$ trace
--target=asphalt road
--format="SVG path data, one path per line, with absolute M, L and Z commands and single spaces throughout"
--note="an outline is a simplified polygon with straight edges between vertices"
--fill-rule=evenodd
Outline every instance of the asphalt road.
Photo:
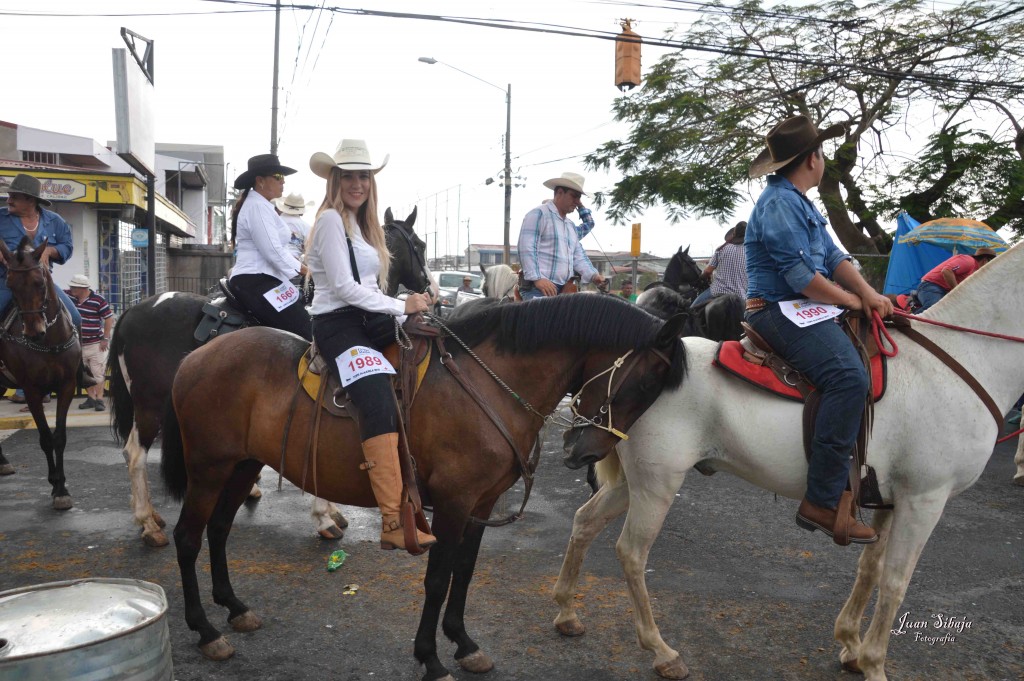
M 278 493 L 274 472 L 265 474 L 264 497 L 241 509 L 228 547 L 236 593 L 264 618 L 264 629 L 250 634 L 226 633 L 238 652 L 226 663 L 203 660 L 183 619 L 180 586 L 173 548 L 145 548 L 129 520 L 127 468 L 106 427 L 72 428 L 65 467 L 75 508 L 62 514 L 50 509 L 45 464 L 33 431 L 17 431 L 2 446 L 18 473 L 0 479 L 0 590 L 84 577 L 136 578 L 158 583 L 167 591 L 175 678 L 182 681 L 418 679 L 423 673 L 411 654 L 422 598 L 421 580 L 426 559 L 376 549 L 378 512 L 346 508 L 352 526 L 340 545 L 318 541 L 308 517 L 310 500 L 288 485 Z M 778 498 L 721 473 L 709 478 L 693 473 L 683 487 L 650 558 L 647 579 L 663 638 L 681 652 L 694 680 L 775 679 L 810 680 L 859 678 L 840 671 L 831 627 L 852 583 L 859 549 L 835 547 L 820 534 L 801 531 L 792 522 L 797 502 Z M 581 475 L 560 464 L 560 437 L 550 435 L 526 517 L 509 527 L 487 530 L 467 613 L 470 634 L 496 660 L 495 670 L 478 678 L 449 665 L 456 679 L 596 681 L 655 679 L 649 655 L 638 648 L 614 544 L 621 522 L 616 523 L 593 545 L 581 579 L 580 612 L 588 633 L 577 639 L 562 639 L 551 625 L 557 610 L 550 597 L 576 508 L 589 496 Z M 900 612 L 921 620 L 940 612 L 972 623 L 946 644 L 928 644 L 894 636 L 889 649 L 889 680 L 1024 680 L 1024 489 L 1011 485 L 1013 442 L 998 446 L 980 482 L 950 504 L 925 551 Z M 200 576 L 206 608 L 216 624 L 224 621 L 224 611 L 212 603 L 205 552 Z M 179 508 L 155 485 L 157 506 L 172 527 Z M 326 556 L 340 546 L 350 554 L 342 569 L 327 573 Z M 449 660 L 455 648 L 441 637 L 441 660 Z M 150 479 L 158 482 L 157 456 L 150 459 Z M 359 585 L 354 595 L 343 595 L 343 586 Z M 519 491 L 509 504 L 518 509 Z

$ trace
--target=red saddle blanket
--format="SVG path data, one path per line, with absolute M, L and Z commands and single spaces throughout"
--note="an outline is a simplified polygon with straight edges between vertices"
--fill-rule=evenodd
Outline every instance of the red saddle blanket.
M 771 368 L 750 362 L 743 358 L 743 349 L 739 341 L 722 341 L 719 346 L 712 364 L 731 374 L 758 387 L 776 394 L 803 403 L 804 399 L 796 388 L 785 383 L 778 378 Z M 879 354 L 870 359 L 871 379 L 873 390 L 873 399 L 876 403 L 884 396 L 886 380 L 886 366 L 883 355 Z

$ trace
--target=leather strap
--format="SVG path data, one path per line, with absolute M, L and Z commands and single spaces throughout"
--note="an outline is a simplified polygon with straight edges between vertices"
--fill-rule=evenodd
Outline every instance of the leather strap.
M 995 402 L 983 387 L 971 373 L 938 345 L 912 327 L 895 327 L 901 332 L 930 352 L 955 372 L 967 385 L 971 387 L 989 410 L 997 424 L 997 433 L 1001 431 L 1003 424 L 1003 416 Z
M 525 457 L 501 419 L 486 402 L 475 387 L 461 371 L 452 357 L 445 349 L 443 338 L 439 337 L 435 339 L 442 356 L 441 362 L 469 395 L 474 399 L 511 447 L 519 465 L 521 475 L 524 481 L 524 496 L 519 511 L 501 520 L 493 521 L 470 516 L 471 522 L 489 527 L 497 527 L 509 524 L 522 517 L 532 489 L 533 481 L 533 474 L 538 464 L 541 450 L 539 435 L 529 459 Z

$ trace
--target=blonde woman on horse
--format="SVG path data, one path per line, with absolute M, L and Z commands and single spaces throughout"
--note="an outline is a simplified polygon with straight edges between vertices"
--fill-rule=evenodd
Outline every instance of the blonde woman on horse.
M 766 137 L 767 145 L 748 170 L 752 179 L 772 173 L 748 220 L 745 247 L 748 281 L 746 321 L 792 366 L 804 374 L 822 395 L 812 441 L 806 492 L 795 519 L 800 527 L 812 531 L 819 529 L 836 540 L 864 544 L 877 541 L 876 531 L 853 518 L 851 508 L 842 504 L 854 446 L 869 385 L 868 376 L 856 349 L 833 318 L 802 326 L 786 313 L 786 302 L 807 298 L 818 302 L 887 316 L 892 313 L 892 302 L 875 291 L 850 262 L 850 257 L 837 248 L 826 230 L 827 221 L 806 195 L 820 184 L 826 165 L 821 143 L 845 133 L 841 123 L 821 131 L 805 116 L 794 116 L 775 126 Z
M 380 314 L 397 316 L 427 311 L 433 303 L 429 294 L 410 293 L 405 301 L 384 294 L 391 259 L 377 214 L 377 191 L 375 176 L 387 163 L 387 155 L 379 166 L 374 166 L 364 140 L 344 139 L 333 156 L 319 151 L 310 158 L 310 168 L 315 174 L 327 180 L 326 194 L 307 242 L 307 262 L 314 285 L 314 296 L 310 311 L 313 318 L 313 338 L 333 374 L 340 380 L 357 410 L 365 467 L 382 516 L 381 549 L 406 549 L 401 520 L 402 477 L 398 453 L 398 421 L 387 362 L 373 346 L 364 325 L 367 319 Z M 382 368 L 380 373 L 343 372 L 354 352 L 371 367 Z M 437 542 L 434 536 L 417 530 L 417 541 L 424 548 Z

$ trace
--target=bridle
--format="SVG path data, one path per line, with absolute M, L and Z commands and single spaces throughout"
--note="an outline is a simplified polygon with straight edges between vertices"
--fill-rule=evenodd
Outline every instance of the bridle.
M 579 429 L 591 427 L 608 432 L 623 440 L 628 440 L 628 434 L 614 427 L 613 422 L 612 405 L 620 388 L 633 371 L 641 358 L 641 354 L 634 354 L 634 350 L 630 350 L 615 360 L 609 368 L 588 379 L 570 401 L 570 409 L 573 415 L 572 421 L 567 424 L 572 429 Z M 589 418 L 581 415 L 576 406 L 581 400 L 582 394 L 587 385 L 608 373 L 606 396 L 604 401 L 599 408 L 597 415 Z M 660 350 L 656 348 L 650 348 L 652 353 L 671 368 L 671 360 Z M 616 382 L 615 376 L 617 372 L 625 366 L 624 371 Z M 607 415 L 607 426 L 604 422 L 604 415 Z
M 54 314 L 52 319 L 47 319 L 48 306 L 51 301 L 50 292 L 52 282 L 46 275 L 46 270 L 42 263 L 27 267 L 7 266 L 7 272 L 31 272 L 38 269 L 44 271 L 44 279 L 47 283 L 44 287 L 44 296 L 40 309 L 24 310 L 19 308 L 15 311 L 22 319 L 24 325 L 24 316 L 32 314 L 41 314 L 44 322 L 44 335 L 62 316 L 63 307 L 57 299 L 57 310 Z M 6 340 L 11 340 L 32 350 L 57 354 L 66 350 L 77 342 L 77 331 L 72 324 L 72 331 L 68 340 L 58 346 L 47 346 L 32 342 L 23 335 L 19 336 L 12 335 L 5 330 L 1 336 Z
M 412 257 L 419 267 L 427 283 L 427 288 L 429 289 L 431 280 L 431 276 L 424 258 L 417 248 L 415 243 L 410 235 L 406 232 L 405 228 L 396 221 L 385 224 L 385 234 L 387 236 L 397 231 L 403 238 Z

